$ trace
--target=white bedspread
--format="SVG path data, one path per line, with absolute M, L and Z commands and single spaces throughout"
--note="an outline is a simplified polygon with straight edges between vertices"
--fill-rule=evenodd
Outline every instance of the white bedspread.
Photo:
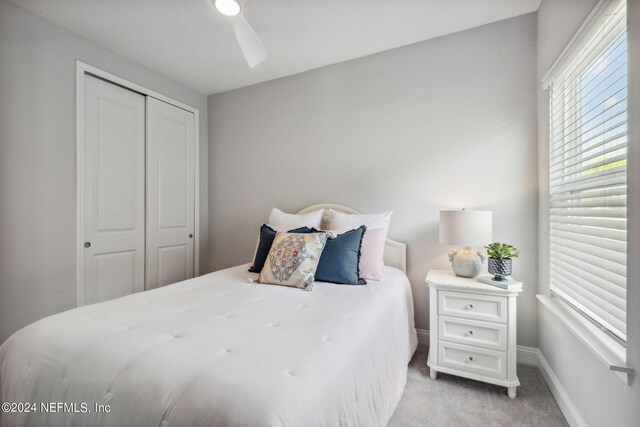
M 0 348 L 0 370 L 1 402 L 37 403 L 36 413 L 3 413 L 3 426 L 64 426 L 71 425 L 114 426 L 386 426 L 402 394 L 406 380 L 407 365 L 417 345 L 411 290 L 405 274 L 387 266 L 384 280 L 363 286 L 344 286 L 318 282 L 311 293 L 293 288 L 247 283 L 246 264 L 162 288 L 72 310 L 43 319 L 15 333 Z M 42 412 L 41 402 L 77 404 L 74 412 Z M 95 404 L 109 405 L 110 413 L 94 413 Z M 83 402 L 91 413 L 81 414 Z

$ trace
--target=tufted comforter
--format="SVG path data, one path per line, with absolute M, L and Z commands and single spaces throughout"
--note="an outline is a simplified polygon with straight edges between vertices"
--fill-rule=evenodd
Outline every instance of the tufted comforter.
M 411 290 L 405 273 L 387 266 L 384 280 L 363 286 L 344 286 L 317 282 L 312 293 L 289 287 L 249 284 L 245 264 L 158 289 L 75 309 L 45 318 L 15 333 L 0 348 L 0 402 L 36 403 L 37 411 L 2 413 L 4 426 L 297 426 L 385 426 L 403 393 L 408 363 L 417 345 Z

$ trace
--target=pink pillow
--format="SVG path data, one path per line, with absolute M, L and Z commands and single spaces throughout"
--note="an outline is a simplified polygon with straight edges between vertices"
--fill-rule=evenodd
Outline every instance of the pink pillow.
M 359 267 L 360 277 L 371 280 L 381 280 L 383 275 L 384 265 L 384 247 L 392 212 L 387 212 L 372 214 L 349 214 L 330 209 L 330 220 L 331 228 L 335 230 L 346 231 L 357 228 L 361 225 L 365 225 L 367 228 L 362 240 L 361 253 Z
M 367 229 L 362 239 L 361 254 L 359 265 L 359 273 L 362 278 L 378 281 L 382 279 L 384 264 L 383 259 L 385 242 L 388 229 L 384 228 L 368 230 Z

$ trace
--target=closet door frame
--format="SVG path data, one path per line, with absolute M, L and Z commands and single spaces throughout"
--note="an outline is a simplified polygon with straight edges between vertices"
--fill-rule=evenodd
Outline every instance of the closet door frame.
M 195 120 L 195 139 L 194 192 L 195 199 L 194 214 L 194 277 L 200 276 L 200 253 L 199 249 L 200 239 L 200 153 L 199 126 L 199 110 L 151 90 L 93 66 L 77 60 L 76 65 L 76 176 L 77 192 L 76 271 L 76 305 L 81 306 L 84 299 L 84 275 L 83 266 L 79 261 L 83 253 L 82 225 L 79 219 L 82 218 L 82 177 L 84 172 L 82 162 L 83 156 L 84 126 L 84 96 L 85 76 L 90 75 L 146 96 L 151 97 L 175 106 L 194 114 Z

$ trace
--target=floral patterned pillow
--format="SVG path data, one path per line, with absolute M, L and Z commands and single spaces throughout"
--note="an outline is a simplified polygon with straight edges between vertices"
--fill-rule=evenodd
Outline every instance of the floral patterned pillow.
M 266 261 L 261 271 L 258 281 L 260 283 L 281 285 L 295 287 L 311 291 L 315 277 L 315 273 L 323 250 L 327 240 L 327 233 L 303 234 L 299 233 L 277 232 Z

